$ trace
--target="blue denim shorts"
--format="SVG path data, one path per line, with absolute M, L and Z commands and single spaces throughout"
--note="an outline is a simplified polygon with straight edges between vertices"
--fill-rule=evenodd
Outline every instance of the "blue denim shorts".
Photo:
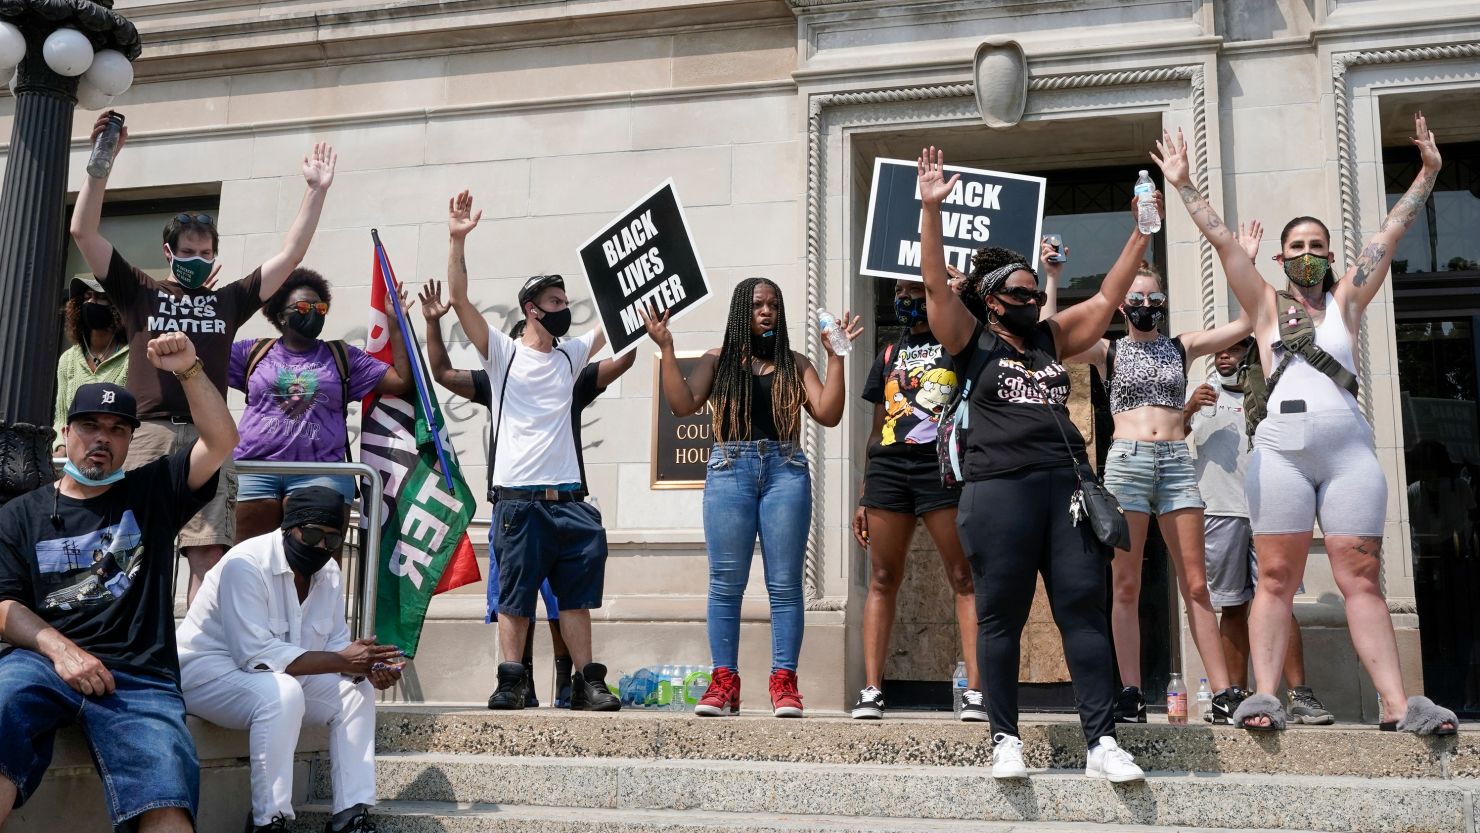
M 1198 488 L 1196 473 L 1186 441 L 1139 441 L 1116 439 L 1110 445 L 1103 476 L 1105 488 L 1114 495 L 1124 511 L 1161 515 L 1183 509 L 1203 509 L 1205 505 Z
M 492 550 L 496 553 L 499 585 L 498 613 L 531 619 L 536 613 L 536 596 L 546 579 L 562 610 L 592 609 L 601 607 L 608 541 L 597 506 L 581 501 L 558 502 L 530 500 L 499 500 L 494 506 Z
M 500 587 L 498 560 L 494 544 L 498 528 L 490 524 L 489 532 L 488 569 L 486 587 L 486 607 L 485 623 L 497 622 Z M 546 579 L 539 588 L 540 596 L 544 602 L 548 621 L 559 620 L 559 603 Z
M 352 504 L 355 496 L 356 483 L 353 477 L 341 475 L 288 475 L 249 473 L 239 471 L 237 477 L 237 502 L 270 499 L 282 500 L 292 491 L 315 486 L 327 487 L 339 492 L 344 498 L 345 504 Z
M 110 669 L 116 684 L 115 693 L 100 697 L 83 695 L 68 686 L 41 654 L 17 648 L 0 658 L 0 773 L 17 786 L 17 808 L 37 789 L 51 761 L 56 730 L 74 724 L 84 733 L 103 783 L 110 819 L 116 828 L 144 812 L 179 806 L 195 817 L 199 790 L 199 765 L 194 741 L 186 729 L 184 702 L 176 682 L 164 676 Z

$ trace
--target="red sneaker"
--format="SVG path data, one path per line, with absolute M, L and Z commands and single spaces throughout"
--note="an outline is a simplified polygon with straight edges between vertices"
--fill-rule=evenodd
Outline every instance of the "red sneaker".
M 794 717 L 799 718 L 803 716 L 802 698 L 797 687 L 797 677 L 795 671 L 783 670 L 774 670 L 770 678 L 769 688 L 775 717 Z
M 726 716 L 739 714 L 741 681 L 737 673 L 731 669 L 723 667 L 715 667 L 712 673 L 711 682 L 695 708 L 694 713 L 699 716 Z

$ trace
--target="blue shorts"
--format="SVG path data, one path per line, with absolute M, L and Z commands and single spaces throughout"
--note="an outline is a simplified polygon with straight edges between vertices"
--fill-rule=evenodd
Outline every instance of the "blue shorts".
M 1203 509 L 1205 505 L 1199 491 L 1196 473 L 1186 441 L 1139 441 L 1115 439 L 1109 449 L 1103 473 L 1104 486 L 1117 500 L 1124 511 L 1161 515 L 1183 509 Z
M 536 614 L 536 596 L 542 583 L 547 580 L 562 610 L 597 609 L 602 603 L 607 542 L 599 510 L 591 504 L 579 501 L 560 502 L 525 500 L 499 500 L 494 507 L 492 550 L 497 556 L 499 596 L 497 612 L 531 619 Z
M 291 492 L 314 486 L 326 487 L 339 492 L 344 498 L 345 504 L 353 504 L 357 482 L 354 477 L 342 475 L 288 475 L 249 473 L 239 471 L 237 477 L 237 502 L 273 499 L 282 500 Z
M 484 623 L 496 623 L 498 616 L 499 578 L 497 558 L 494 546 L 496 528 L 490 525 L 489 534 L 489 550 L 487 582 L 487 610 Z M 541 585 L 539 591 L 544 602 L 548 621 L 558 621 L 559 617 L 558 601 L 551 589 L 547 578 Z
M 103 782 L 110 818 L 115 828 L 143 813 L 162 808 L 185 808 L 194 818 L 198 804 L 199 764 L 194 742 L 185 725 L 185 705 L 177 684 L 165 676 L 110 669 L 116 684 L 115 693 L 100 697 L 83 695 L 68 686 L 55 672 L 52 663 L 36 652 L 17 648 L 0 658 L 0 773 L 17 786 L 17 808 L 38 788 L 51 760 L 56 729 L 74 724 L 84 733 Z

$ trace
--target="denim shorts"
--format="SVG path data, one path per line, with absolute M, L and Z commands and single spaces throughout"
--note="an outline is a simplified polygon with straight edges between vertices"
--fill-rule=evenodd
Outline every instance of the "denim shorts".
M 52 663 L 36 652 L 16 648 L 0 658 L 0 773 L 17 786 L 17 808 L 38 788 L 51 760 L 56 729 L 74 724 L 84 733 L 103 783 L 110 818 L 115 828 L 143 813 L 162 808 L 185 808 L 194 818 L 198 804 L 199 764 L 194 741 L 186 729 L 184 702 L 176 682 L 164 676 L 110 669 L 116 684 L 115 693 L 100 697 L 83 695 L 68 686 L 54 671 Z
M 239 472 L 237 476 L 237 501 L 282 500 L 291 492 L 314 486 L 326 487 L 339 492 L 344 497 L 345 504 L 352 504 L 355 496 L 356 482 L 354 477 L 342 475 L 292 475 L 249 473 Z
M 1203 509 L 1205 505 L 1197 485 L 1197 477 L 1186 441 L 1139 441 L 1115 439 L 1110 446 L 1103 475 L 1105 488 L 1114 495 L 1124 511 L 1161 515 L 1183 509 Z
M 497 559 L 499 591 L 498 613 L 531 619 L 536 613 L 536 597 L 546 579 L 562 610 L 592 609 L 601 607 L 608 542 L 599 511 L 593 504 L 580 501 L 561 502 L 511 499 L 498 501 L 494 506 L 492 547 Z
M 497 622 L 500 587 L 498 559 L 494 544 L 497 533 L 497 527 L 491 524 L 489 530 L 488 570 L 486 581 L 486 608 L 485 623 L 489 624 Z M 559 604 L 550 587 L 548 578 L 541 584 L 539 592 L 545 606 L 547 620 L 554 622 L 559 620 Z

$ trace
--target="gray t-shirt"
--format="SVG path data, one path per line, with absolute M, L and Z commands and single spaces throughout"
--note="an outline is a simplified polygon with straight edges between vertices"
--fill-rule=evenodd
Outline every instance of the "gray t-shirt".
M 1191 440 L 1196 455 L 1194 461 L 1200 491 L 1206 506 L 1205 515 L 1248 517 L 1248 508 L 1245 490 L 1245 475 L 1249 449 L 1243 405 L 1244 393 L 1229 390 L 1218 383 L 1215 376 L 1211 382 L 1219 396 L 1214 416 L 1206 416 L 1200 412 L 1193 414 Z M 1189 399 L 1196 386 L 1189 385 Z

